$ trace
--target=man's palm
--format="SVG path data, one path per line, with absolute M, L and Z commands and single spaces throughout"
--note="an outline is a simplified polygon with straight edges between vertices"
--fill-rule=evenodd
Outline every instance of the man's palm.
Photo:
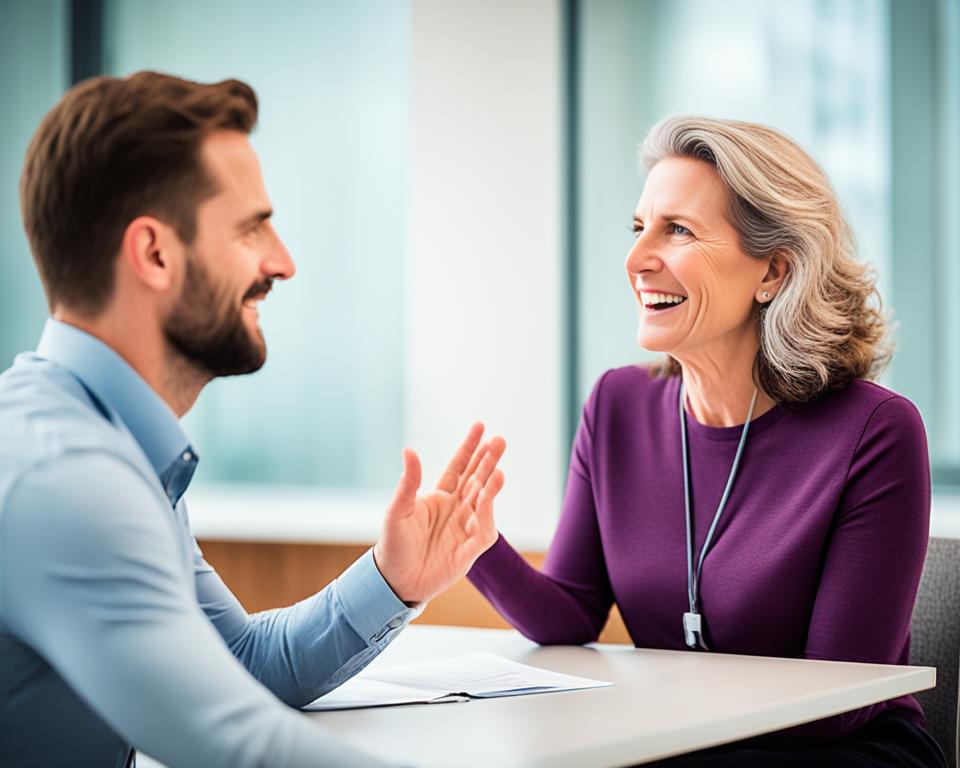
M 410 604 L 425 601 L 451 586 L 465 574 L 479 555 L 496 541 L 497 533 L 493 518 L 493 500 L 503 485 L 503 474 L 495 467 L 505 448 L 505 442 L 498 436 L 479 448 L 483 427 L 476 423 L 454 456 L 434 490 L 422 496 L 416 495 L 421 479 L 420 463 L 415 451 L 404 450 L 404 469 L 393 501 L 387 512 L 380 538 L 374 550 L 375 559 L 384 577 L 399 597 Z

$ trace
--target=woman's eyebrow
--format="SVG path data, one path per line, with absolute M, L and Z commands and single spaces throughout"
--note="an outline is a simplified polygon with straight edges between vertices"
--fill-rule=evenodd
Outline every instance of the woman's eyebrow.
M 688 221 L 698 226 L 703 226 L 703 222 L 694 215 L 678 212 L 674 213 L 670 212 L 664 212 L 655 217 L 661 220 L 671 221 L 680 219 Z M 642 217 L 635 213 L 634 212 L 633 219 L 636 222 L 641 222 L 643 221 Z
M 688 221 L 696 225 L 700 226 L 704 223 L 694 215 L 681 212 L 676 212 L 674 213 L 665 213 L 661 214 L 660 218 L 666 220 L 675 220 L 680 219 Z

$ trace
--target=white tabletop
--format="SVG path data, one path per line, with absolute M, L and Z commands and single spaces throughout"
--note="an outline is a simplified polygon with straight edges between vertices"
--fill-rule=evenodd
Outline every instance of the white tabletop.
M 410 626 L 373 664 L 390 665 L 459 655 L 484 650 L 547 669 L 615 682 L 609 688 L 454 703 L 315 713 L 309 715 L 355 746 L 397 765 L 438 768 L 544 766 L 552 768 L 631 765 L 729 742 L 803 723 L 935 686 L 935 669 L 642 649 L 615 645 L 537 647 L 514 631 L 422 626 Z

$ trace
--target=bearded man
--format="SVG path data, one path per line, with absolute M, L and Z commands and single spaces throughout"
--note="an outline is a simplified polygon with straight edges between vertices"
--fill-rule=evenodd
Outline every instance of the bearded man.
M 481 443 L 483 425 L 474 425 L 434 490 L 419 496 L 420 464 L 414 451 L 404 450 L 404 469 L 377 544 L 323 591 L 291 607 L 249 616 L 205 560 L 190 531 L 184 495 L 199 459 L 179 423 L 209 380 L 257 371 L 267 359 L 257 308 L 277 281 L 292 278 L 295 266 L 271 223 L 271 207 L 249 137 L 258 113 L 253 89 L 235 80 L 206 85 L 147 71 L 123 79 L 102 77 L 76 85 L 45 117 L 29 148 L 21 181 L 22 218 L 51 312 L 36 352 L 21 354 L 0 379 L 0 765 L 130 765 L 140 748 L 169 766 L 257 766 L 376 765 L 380 762 L 342 744 L 295 710 L 348 679 L 377 655 L 430 598 L 453 584 L 497 538 L 491 506 L 504 481 L 496 466 L 505 447 L 501 437 Z

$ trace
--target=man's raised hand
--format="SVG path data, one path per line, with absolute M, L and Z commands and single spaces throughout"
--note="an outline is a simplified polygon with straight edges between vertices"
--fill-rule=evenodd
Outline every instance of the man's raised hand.
M 478 422 L 472 428 L 443 473 L 434 490 L 417 496 L 421 480 L 421 466 L 417 454 L 409 448 L 403 451 L 404 469 L 393 500 L 386 514 L 380 538 L 374 548 L 374 558 L 383 576 L 400 599 L 410 604 L 426 601 L 450 587 L 468 571 L 479 555 L 497 540 L 497 531 L 493 517 L 493 500 L 503 486 L 504 478 L 497 465 L 506 447 L 504 439 L 498 436 L 481 445 L 484 426 Z

